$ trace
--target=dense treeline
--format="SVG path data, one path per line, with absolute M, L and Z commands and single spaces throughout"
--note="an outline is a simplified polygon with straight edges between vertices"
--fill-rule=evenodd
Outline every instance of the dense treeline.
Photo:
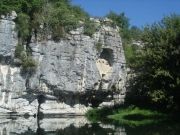
M 135 58 L 135 62 L 134 67 L 136 75 L 131 81 L 131 90 L 129 94 L 128 100 L 132 103 L 137 103 L 142 105 L 142 103 L 146 106 L 151 106 L 159 108 L 166 110 L 180 110 L 180 15 L 172 15 L 164 18 L 161 22 L 145 27 L 142 36 L 141 40 L 142 40 L 144 44 L 142 49 Z
M 165 110 L 180 110 L 180 15 L 172 15 L 164 18 L 158 23 L 156 23 L 150 26 L 147 26 L 142 29 L 140 29 L 134 26 L 130 27 L 128 18 L 122 13 L 118 14 L 111 12 L 106 16 L 113 20 L 114 24 L 120 26 L 120 32 L 123 42 L 124 49 L 127 63 L 127 66 L 131 68 L 131 71 L 135 71 L 132 74 L 133 77 L 130 80 L 130 86 L 128 89 L 128 95 L 126 101 L 132 104 L 142 105 L 146 107 L 154 107 Z M 138 46 L 132 44 L 133 41 L 141 41 L 142 45 L 138 47 Z

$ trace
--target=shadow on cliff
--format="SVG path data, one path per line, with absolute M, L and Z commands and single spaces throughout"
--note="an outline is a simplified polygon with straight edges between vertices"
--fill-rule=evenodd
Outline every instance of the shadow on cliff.
M 59 102 L 63 102 L 71 106 L 73 106 L 77 104 L 82 104 L 88 106 L 97 107 L 103 102 L 109 101 L 113 99 L 113 95 L 111 94 L 114 94 L 110 91 L 101 91 L 91 90 L 87 90 L 89 91 L 79 92 L 75 92 L 77 93 L 72 92 L 58 91 L 54 91 L 54 95 L 56 95 L 56 98 L 57 96 Z

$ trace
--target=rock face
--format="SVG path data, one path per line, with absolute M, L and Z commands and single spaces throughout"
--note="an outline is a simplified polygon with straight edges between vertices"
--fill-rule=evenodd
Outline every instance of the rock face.
M 37 41 L 33 36 L 29 46 L 32 52 L 32 56 L 38 65 L 36 71 L 31 76 L 21 72 L 22 71 L 21 67 L 14 64 L 14 56 L 15 48 L 18 43 L 17 34 L 14 29 L 16 24 L 13 22 L 14 16 L 10 17 L 2 17 L 0 21 L 0 112 L 5 114 L 15 112 L 19 114 L 23 114 L 27 113 L 31 115 L 36 114 L 39 110 L 45 114 L 56 113 L 64 113 L 83 114 L 93 105 L 97 106 L 97 105 L 101 104 L 101 106 L 117 103 L 121 103 L 124 101 L 126 74 L 124 53 L 123 51 L 121 39 L 118 32 L 118 28 L 113 28 L 106 25 L 107 20 L 102 21 L 103 24 L 99 25 L 98 31 L 91 37 L 87 36 L 83 34 L 83 27 L 73 31 L 69 32 L 66 39 L 62 39 L 58 43 L 50 39 L 45 41 Z M 118 91 L 118 94 L 113 94 L 112 89 Z M 101 21 L 94 20 L 98 23 Z

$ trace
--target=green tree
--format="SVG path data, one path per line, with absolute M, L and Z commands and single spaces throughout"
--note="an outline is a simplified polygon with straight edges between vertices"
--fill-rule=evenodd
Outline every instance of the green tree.
M 107 17 L 113 21 L 114 25 L 116 25 L 123 29 L 128 29 L 129 25 L 129 20 L 125 15 L 125 13 L 123 13 L 117 14 L 111 11 L 107 16 Z
M 132 91 L 134 95 L 138 96 L 149 103 L 156 106 L 161 107 L 165 109 L 174 109 L 176 110 L 180 108 L 180 71 L 179 73 L 180 65 L 180 15 L 170 15 L 172 16 L 165 17 L 162 21 L 151 26 L 147 26 L 144 30 L 143 37 L 142 39 L 144 43 L 144 47 L 141 54 L 137 68 L 138 69 L 136 78 L 134 78 L 132 85 L 133 90 Z
M 136 41 L 141 40 L 142 32 L 142 30 L 136 26 L 132 26 L 130 29 L 131 38 L 134 40 L 138 40 Z
M 113 21 L 113 26 L 118 26 L 120 29 L 120 34 L 122 38 L 124 41 L 129 40 L 131 39 L 131 35 L 129 29 L 129 20 L 125 15 L 125 13 L 123 13 L 117 14 L 111 11 L 107 16 L 107 17 Z
M 96 31 L 97 30 L 96 26 L 94 22 L 88 19 L 85 21 L 84 28 L 84 34 L 89 36 L 92 37 L 92 36 Z
M 30 18 L 27 14 L 21 13 L 18 15 L 18 17 L 16 21 L 17 23 L 16 28 L 18 32 L 18 36 L 21 40 L 21 42 L 25 42 L 30 34 L 30 23 L 29 25 L 30 21 Z

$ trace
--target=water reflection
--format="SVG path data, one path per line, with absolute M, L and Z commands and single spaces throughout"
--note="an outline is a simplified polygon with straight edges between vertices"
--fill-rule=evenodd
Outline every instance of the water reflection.
M 84 117 L 79 117 L 59 118 L 47 118 L 43 119 L 38 122 L 35 118 L 31 117 L 27 119 L 25 118 L 19 117 L 15 119 L 1 118 L 0 121 L 0 135 L 13 135 L 17 134 L 22 135 L 115 135 L 126 135 L 125 130 L 122 126 L 117 128 L 113 125 L 104 124 L 98 123 L 91 123 Z
M 180 131 L 180 124 L 168 123 L 164 123 L 146 126 L 136 127 L 130 127 L 126 125 L 121 125 L 97 123 L 91 123 L 84 117 L 79 117 L 57 118 L 46 118 L 39 121 L 37 121 L 37 119 L 32 117 L 28 118 L 16 117 L 18 118 L 0 118 L 0 135 L 53 135 L 179 135 Z

